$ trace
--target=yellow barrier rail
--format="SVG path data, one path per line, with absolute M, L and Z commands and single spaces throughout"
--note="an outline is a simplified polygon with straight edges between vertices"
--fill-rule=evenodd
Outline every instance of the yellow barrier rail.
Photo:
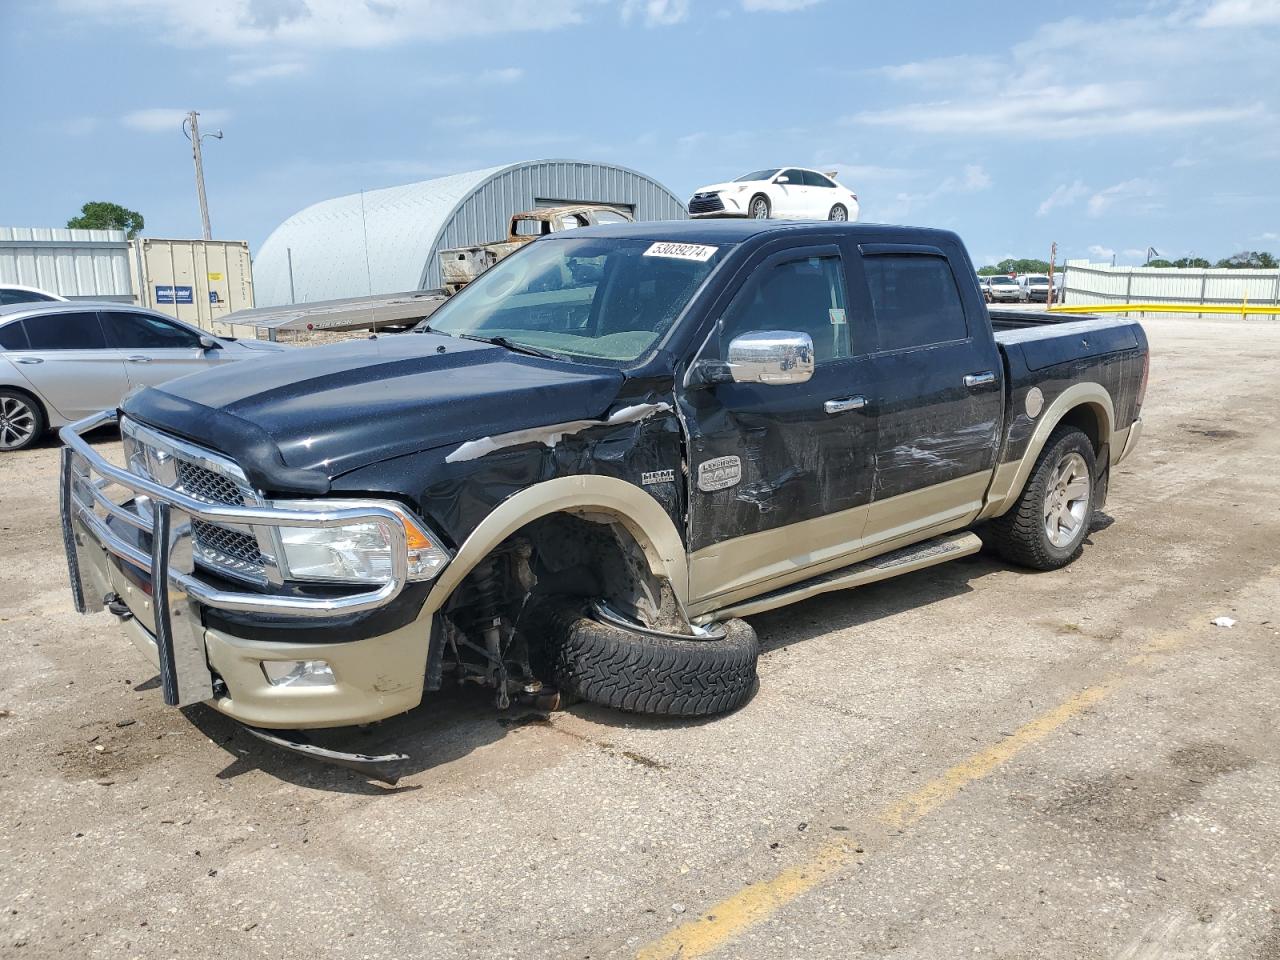
M 1049 312 L 1090 314 L 1105 313 L 1160 313 L 1253 315 L 1280 315 L 1280 305 L 1250 305 L 1247 301 L 1240 304 L 1140 303 L 1075 305 L 1077 304 L 1055 304 L 1048 307 Z

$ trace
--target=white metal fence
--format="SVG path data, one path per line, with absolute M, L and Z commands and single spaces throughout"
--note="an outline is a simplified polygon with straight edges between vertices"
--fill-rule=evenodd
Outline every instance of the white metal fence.
M 1077 261 L 1067 261 L 1063 284 L 1066 304 L 1168 303 L 1239 305 L 1243 302 L 1260 306 L 1280 304 L 1280 270 L 1246 269 L 1193 269 L 1115 266 Z
M 0 282 L 35 287 L 70 298 L 129 300 L 132 294 L 128 256 L 128 242 L 123 231 L 48 228 L 0 227 Z

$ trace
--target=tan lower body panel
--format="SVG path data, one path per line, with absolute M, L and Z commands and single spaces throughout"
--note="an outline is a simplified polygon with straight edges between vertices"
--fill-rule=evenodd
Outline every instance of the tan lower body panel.
M 692 597 L 689 613 L 699 618 L 742 601 L 918 541 L 969 525 L 979 512 L 989 475 L 985 471 L 847 511 L 733 539 L 696 552 L 690 558 Z
M 792 588 L 775 591 L 718 611 L 718 616 L 725 617 L 749 616 L 825 593 L 854 588 L 919 570 L 978 552 L 982 546 L 982 540 L 973 532 L 962 532 L 939 537 L 885 554 L 879 554 L 866 562 L 855 564 L 848 568 L 800 582 Z

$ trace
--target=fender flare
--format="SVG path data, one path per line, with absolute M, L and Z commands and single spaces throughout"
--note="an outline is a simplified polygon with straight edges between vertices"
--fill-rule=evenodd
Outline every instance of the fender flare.
M 1023 455 L 1018 461 L 1011 461 L 997 466 L 988 496 L 988 502 L 978 519 L 988 519 L 1002 514 L 1008 510 L 1021 494 L 1033 467 L 1053 431 L 1070 412 L 1081 407 L 1090 407 L 1100 423 L 1099 445 L 1109 445 L 1115 431 L 1115 416 L 1112 398 L 1104 386 L 1095 382 L 1081 382 L 1069 387 L 1056 397 L 1042 414 Z
M 686 551 L 677 528 L 660 504 L 638 486 L 616 478 L 590 475 L 555 478 L 526 488 L 498 505 L 465 540 L 450 563 L 435 582 L 424 606 L 424 613 L 431 614 L 443 607 L 454 590 L 479 562 L 512 533 L 531 522 L 547 515 L 561 513 L 591 516 L 605 515 L 625 527 L 642 549 L 653 573 L 668 580 L 679 604 L 684 609 L 688 600 L 689 581 Z

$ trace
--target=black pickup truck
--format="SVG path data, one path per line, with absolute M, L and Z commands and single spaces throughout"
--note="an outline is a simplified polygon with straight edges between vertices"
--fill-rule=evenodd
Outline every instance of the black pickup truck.
M 1136 322 L 988 312 L 961 240 L 947 231 L 861 224 L 701 221 L 595 226 L 538 240 L 485 273 L 414 332 L 295 352 L 242 369 L 215 369 L 132 394 L 121 407 L 64 429 L 63 525 L 77 607 L 117 613 L 136 645 L 159 665 L 168 703 L 204 702 L 253 728 L 309 728 L 367 723 L 411 709 L 448 674 L 493 686 L 499 705 L 561 691 L 628 710 L 694 715 L 730 709 L 748 698 L 755 682 L 757 638 L 741 617 L 818 594 L 868 583 L 975 552 L 983 541 L 1015 564 L 1051 570 L 1076 559 L 1115 464 L 1137 443 L 1148 361 L 1145 333 Z M 80 439 L 85 429 L 119 420 L 127 462 L 114 465 Z

